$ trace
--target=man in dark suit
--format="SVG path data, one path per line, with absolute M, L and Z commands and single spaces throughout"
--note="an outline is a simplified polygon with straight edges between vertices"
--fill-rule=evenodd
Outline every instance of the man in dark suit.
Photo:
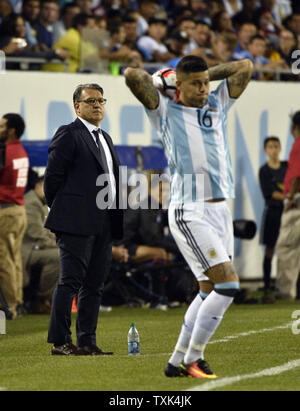
M 112 240 L 120 240 L 123 235 L 123 214 L 120 206 L 119 189 L 119 160 L 111 139 L 107 133 L 99 128 L 100 123 L 104 116 L 104 105 L 106 101 L 103 97 L 103 89 L 97 84 L 79 85 L 73 95 L 74 108 L 78 117 L 73 123 L 60 127 L 51 141 L 44 185 L 46 200 L 50 210 L 45 226 L 56 234 L 56 240 L 60 250 L 60 260 L 61 272 L 53 297 L 48 342 L 53 344 L 52 355 L 94 355 L 113 354 L 110 352 L 103 352 L 96 344 L 96 331 L 103 286 L 110 269 L 111 260 Z M 71 310 L 73 298 L 78 293 L 76 330 L 77 338 L 77 346 L 73 345 L 71 337 Z M 106 185 L 99 189 L 101 179 Z

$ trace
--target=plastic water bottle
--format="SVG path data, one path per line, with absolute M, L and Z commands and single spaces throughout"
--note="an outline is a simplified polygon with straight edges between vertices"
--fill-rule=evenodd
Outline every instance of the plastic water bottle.
M 139 334 L 135 324 L 136 323 L 132 323 L 131 322 L 130 327 L 128 334 L 128 355 L 138 355 L 140 354 L 139 341 Z

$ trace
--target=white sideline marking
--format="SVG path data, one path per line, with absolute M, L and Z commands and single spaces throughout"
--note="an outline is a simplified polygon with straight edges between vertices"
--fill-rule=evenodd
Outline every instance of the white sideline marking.
M 208 391 L 230 385 L 243 380 L 263 377 L 266 376 L 272 376 L 277 375 L 295 368 L 300 367 L 300 359 L 296 359 L 298 360 L 290 361 L 280 366 L 273 367 L 271 368 L 265 369 L 259 372 L 251 374 L 240 375 L 232 377 L 227 377 L 217 380 L 211 381 L 195 387 L 185 390 L 188 391 Z
M 281 329 L 286 329 L 290 327 L 291 327 L 292 323 L 290 322 L 288 323 L 283 325 L 270 328 L 265 328 L 257 330 L 252 330 L 245 332 L 239 333 L 231 336 L 227 336 L 223 338 L 218 340 L 214 340 L 208 343 L 209 344 L 213 344 L 217 343 L 226 342 L 242 337 L 246 337 L 251 335 L 263 333 L 268 332 L 270 332 Z

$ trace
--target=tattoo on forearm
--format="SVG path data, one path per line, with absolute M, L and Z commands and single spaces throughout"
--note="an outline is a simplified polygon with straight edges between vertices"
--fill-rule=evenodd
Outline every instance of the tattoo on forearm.
M 153 109 L 157 107 L 159 100 L 158 92 L 153 85 L 151 76 L 147 73 L 141 70 L 137 70 L 130 73 L 126 78 L 126 83 L 132 92 L 143 105 L 150 109 Z
M 232 75 L 236 73 L 240 68 L 241 67 L 239 63 L 240 62 L 229 62 L 231 63 L 226 63 L 222 64 L 209 68 L 209 77 L 211 81 L 220 80 L 227 78 Z

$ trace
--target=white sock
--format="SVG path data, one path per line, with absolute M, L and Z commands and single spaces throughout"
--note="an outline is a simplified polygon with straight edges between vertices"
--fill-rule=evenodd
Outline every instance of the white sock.
M 198 293 L 197 295 L 190 305 L 185 315 L 184 320 L 178 340 L 173 353 L 168 362 L 177 367 L 182 363 L 186 352 L 189 346 L 190 340 L 194 326 L 197 314 L 203 301 Z
M 184 357 L 184 363 L 187 364 L 194 362 L 200 359 L 204 359 L 204 351 L 207 344 L 215 332 L 223 318 L 224 314 L 229 307 L 234 298 L 218 294 L 214 291 L 212 291 L 202 304 L 198 312 L 188 348 Z

